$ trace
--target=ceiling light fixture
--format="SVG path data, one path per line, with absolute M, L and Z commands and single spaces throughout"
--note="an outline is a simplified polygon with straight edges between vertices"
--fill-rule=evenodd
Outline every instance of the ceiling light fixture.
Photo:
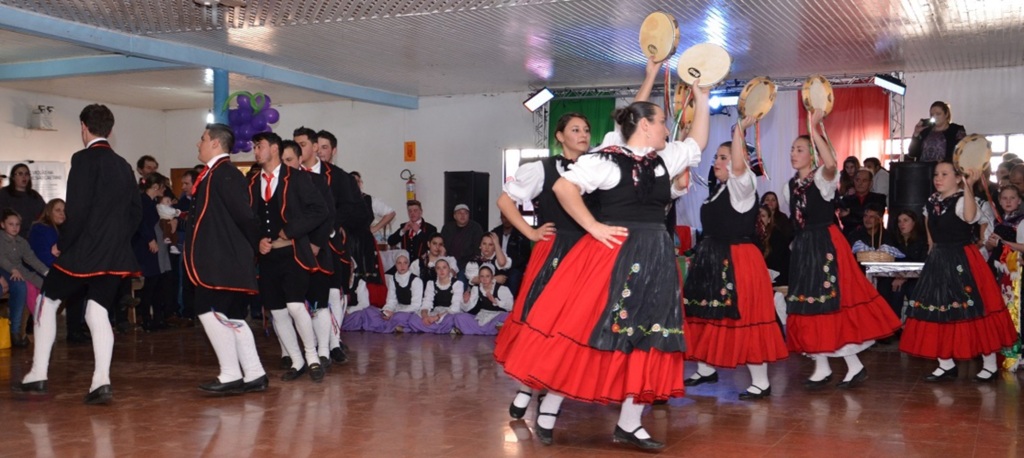
M 530 112 L 534 112 L 555 97 L 554 93 L 546 87 L 545 87 L 528 98 L 523 104 Z
M 209 110 L 205 117 L 207 125 L 208 124 L 213 124 L 215 121 L 215 117 L 211 110 Z
M 906 89 L 906 84 L 898 78 L 889 75 L 877 74 L 872 81 L 877 86 L 901 96 L 905 95 Z

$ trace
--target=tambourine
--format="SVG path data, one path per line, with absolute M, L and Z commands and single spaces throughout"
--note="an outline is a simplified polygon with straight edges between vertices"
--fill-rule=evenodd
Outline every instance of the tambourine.
M 676 88 L 673 100 L 673 110 L 676 114 L 682 112 L 682 116 L 679 120 L 679 125 L 683 127 L 689 126 L 693 121 L 696 113 L 695 100 L 693 97 L 686 97 L 686 94 L 689 89 L 689 86 L 684 84 L 678 84 Z M 686 104 L 684 109 L 684 99 Z
M 828 80 L 823 75 L 812 75 L 804 83 L 801 92 L 801 97 L 805 108 L 809 113 L 812 109 L 820 111 L 823 111 L 824 115 L 828 115 L 832 111 L 834 100 L 833 90 Z
M 660 11 L 656 11 L 646 17 L 641 26 L 639 36 L 639 43 L 642 51 L 646 56 L 651 57 L 657 62 L 662 62 L 675 54 L 680 38 L 680 32 L 677 21 L 671 14 Z
M 720 46 L 710 43 L 702 43 L 690 47 L 681 54 L 678 63 L 677 72 L 681 80 L 692 87 L 694 80 L 700 79 L 700 87 L 708 87 L 716 85 L 728 76 L 731 66 L 731 58 L 727 51 Z
M 962 139 L 957 145 L 954 151 L 953 158 L 953 162 L 957 168 L 962 174 L 965 169 L 972 169 L 980 171 L 984 170 L 990 163 L 992 151 L 991 150 L 991 144 L 984 136 L 977 134 L 971 134 Z
M 757 77 L 748 82 L 740 94 L 737 109 L 741 117 L 752 117 L 759 121 L 770 111 L 774 103 L 776 96 L 776 87 L 774 83 L 766 77 Z

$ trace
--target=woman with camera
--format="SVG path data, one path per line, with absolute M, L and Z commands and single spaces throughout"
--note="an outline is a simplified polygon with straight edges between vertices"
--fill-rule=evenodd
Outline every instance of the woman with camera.
M 951 111 L 949 105 L 942 101 L 935 101 L 929 109 L 930 118 L 922 119 L 915 127 L 914 134 L 909 147 L 908 157 L 920 162 L 952 162 L 955 148 L 959 141 L 966 136 L 966 131 L 963 125 L 951 123 Z

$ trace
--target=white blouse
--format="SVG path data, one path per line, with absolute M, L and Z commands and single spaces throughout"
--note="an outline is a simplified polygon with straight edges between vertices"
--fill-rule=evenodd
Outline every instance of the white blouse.
M 725 189 L 728 189 L 730 194 L 730 203 L 734 210 L 741 213 L 748 211 L 756 204 L 756 176 L 748 166 L 743 175 L 738 177 L 734 175 L 731 166 L 729 168 L 729 178 L 725 185 L 720 187 L 717 193 L 709 198 L 708 202 L 714 201 L 723 193 Z
M 451 256 L 445 256 L 440 258 L 446 260 L 453 274 L 457 274 L 459 270 L 456 259 Z M 418 261 L 410 263 L 410 272 L 411 272 L 418 277 L 422 277 L 421 273 L 420 264 Z M 434 269 L 437 260 L 428 262 L 428 269 Z
M 830 201 L 835 197 L 840 179 L 840 174 L 837 170 L 832 180 L 824 178 L 824 167 L 819 167 L 814 173 L 814 183 L 821 195 L 826 201 Z M 789 208 L 790 197 L 790 189 L 787 181 L 783 186 L 782 192 L 783 196 L 783 201 L 782 208 Z
M 450 284 L 446 287 L 440 287 L 441 290 L 451 290 L 452 294 L 451 306 L 441 306 L 434 310 L 435 285 L 435 281 L 428 281 L 426 286 L 422 303 L 421 311 L 428 311 L 432 315 L 438 315 L 452 310 L 456 311 L 461 310 L 464 290 L 462 282 L 454 279 L 452 279 Z
M 479 275 L 480 265 L 477 261 L 469 261 L 465 267 L 465 275 L 467 280 L 471 281 Z M 502 265 L 497 265 L 497 256 L 495 255 L 485 263 L 493 265 L 497 269 L 506 270 L 512 268 L 512 258 L 506 255 L 506 263 Z M 499 273 L 493 272 L 497 275 Z
M 509 289 L 502 285 L 492 285 L 491 293 L 496 300 L 495 305 L 500 308 L 510 312 L 514 303 L 514 299 Z M 473 286 L 470 292 L 470 301 L 461 305 L 461 311 L 467 311 L 473 308 L 478 301 L 481 295 L 481 291 L 482 286 Z M 495 289 L 497 290 L 495 294 Z
M 545 179 L 545 173 L 543 165 L 541 161 L 535 161 L 523 165 L 518 169 L 513 179 L 503 185 L 503 192 L 519 205 L 524 205 L 534 199 L 542 192 Z M 571 164 L 567 168 L 563 167 L 564 162 L 556 160 L 555 167 L 559 174 L 562 175 L 573 166 Z
M 597 190 L 606 190 L 614 188 L 619 183 L 621 172 L 618 165 L 612 160 L 603 158 L 596 154 L 587 154 L 580 157 L 573 168 L 566 172 L 562 176 L 579 187 L 584 194 L 593 192 Z M 655 175 L 660 177 L 666 174 L 671 178 L 681 173 L 687 168 L 692 168 L 699 164 L 701 159 L 701 150 L 695 140 L 688 138 L 686 140 L 667 143 L 665 148 L 656 153 L 663 159 L 665 166 L 658 166 L 655 170 Z M 639 151 L 625 150 L 636 156 L 646 155 L 650 149 Z M 609 136 L 605 136 L 605 142 L 609 142 Z M 610 144 L 622 144 L 614 142 Z
M 359 279 L 356 288 L 356 296 L 355 303 L 348 304 L 346 308 L 346 314 L 353 313 L 368 308 L 370 305 L 368 289 L 365 280 Z M 347 300 L 348 295 L 343 295 L 343 299 Z
M 387 287 L 388 289 L 387 300 L 383 310 L 394 312 L 408 312 L 415 313 L 420 310 L 423 296 L 423 284 L 420 278 L 412 279 L 412 273 L 407 271 L 406 273 L 402 274 L 397 273 L 387 276 Z M 396 291 L 396 286 L 400 286 L 404 287 L 410 285 L 410 279 L 412 280 L 411 287 L 411 300 L 409 304 L 402 304 L 398 302 Z

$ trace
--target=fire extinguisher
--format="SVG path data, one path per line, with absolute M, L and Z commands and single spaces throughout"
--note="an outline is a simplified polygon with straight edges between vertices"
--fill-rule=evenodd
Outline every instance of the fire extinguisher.
M 400 174 L 400 178 L 406 180 L 406 196 L 408 201 L 416 200 L 416 186 L 415 175 L 408 169 L 403 169 Z

